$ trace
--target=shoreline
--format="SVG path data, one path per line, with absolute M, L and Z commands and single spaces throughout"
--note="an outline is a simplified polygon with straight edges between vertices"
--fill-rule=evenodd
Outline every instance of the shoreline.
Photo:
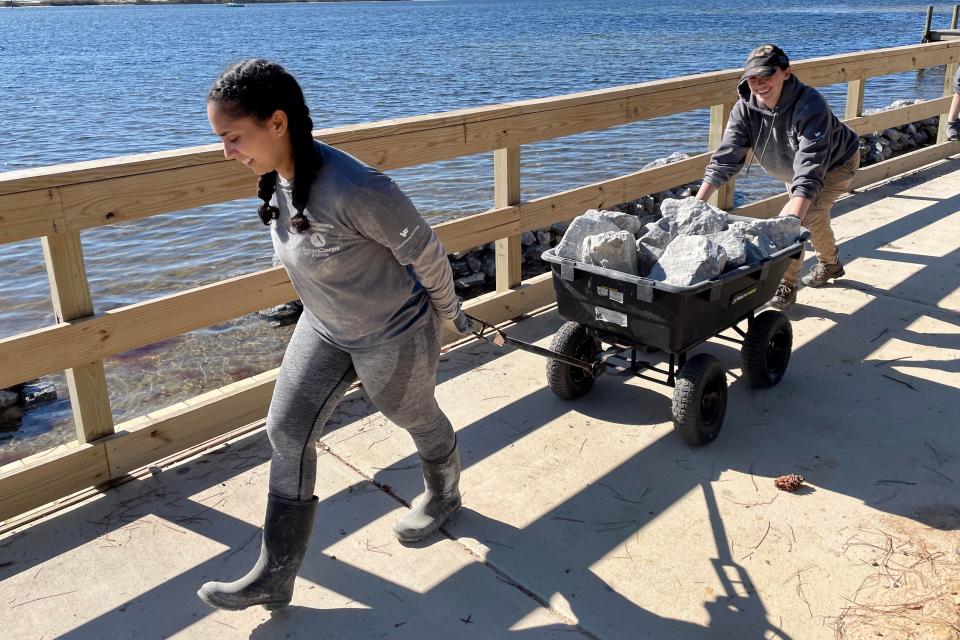
M 226 4 L 226 0 L 0 0 L 0 8 L 60 7 L 71 6 L 116 6 L 139 5 L 170 5 L 209 4 L 213 5 Z M 341 2 L 400 2 L 413 0 L 238 0 L 239 5 L 290 3 L 318 3 Z

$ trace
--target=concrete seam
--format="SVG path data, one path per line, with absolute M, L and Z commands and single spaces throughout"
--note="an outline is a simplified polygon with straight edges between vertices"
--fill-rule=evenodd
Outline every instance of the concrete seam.
M 497 579 L 515 588 L 542 607 L 555 615 L 583 636 L 592 640 L 600 640 L 600 637 L 589 631 L 554 608 L 546 601 L 530 589 L 520 583 L 503 570 L 483 558 L 448 532 L 445 527 L 441 527 L 440 532 L 448 539 L 454 542 L 479 562 L 492 571 Z M 401 504 L 408 508 L 412 506 L 400 496 L 388 485 L 382 484 L 333 451 L 331 447 L 325 443 L 321 442 L 320 447 L 335 459 L 356 473 Z

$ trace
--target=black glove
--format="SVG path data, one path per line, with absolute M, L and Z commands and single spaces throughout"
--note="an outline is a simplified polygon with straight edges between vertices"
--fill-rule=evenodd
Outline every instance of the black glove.
M 468 318 L 462 308 L 458 304 L 457 315 L 451 320 L 456 330 L 460 335 L 465 336 L 473 335 L 474 329 L 474 322 Z
M 947 140 L 960 140 L 960 120 L 955 120 L 947 123 Z

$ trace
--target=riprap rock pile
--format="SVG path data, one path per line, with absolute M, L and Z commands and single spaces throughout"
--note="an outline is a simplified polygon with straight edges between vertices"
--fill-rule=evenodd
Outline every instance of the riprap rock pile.
M 693 197 L 681 199 L 666 199 L 661 206 L 662 218 L 644 225 L 634 216 L 615 211 L 590 210 L 573 220 L 556 249 L 556 255 L 628 274 L 642 276 L 676 286 L 689 286 L 715 277 L 726 271 L 748 264 L 753 264 L 795 243 L 801 232 L 799 220 L 792 216 L 750 221 L 729 218 L 725 212 Z

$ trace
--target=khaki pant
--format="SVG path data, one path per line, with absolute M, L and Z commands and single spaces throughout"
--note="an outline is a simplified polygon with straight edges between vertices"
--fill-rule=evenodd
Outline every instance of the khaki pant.
M 811 241 L 819 261 L 830 264 L 837 262 L 838 252 L 835 239 L 830 222 L 830 212 L 836 200 L 843 194 L 847 192 L 860 164 L 860 153 L 854 153 L 851 159 L 827 173 L 824 179 L 824 186 L 811 205 L 803 219 L 802 225 L 811 232 Z M 784 282 L 793 286 L 797 285 L 800 279 L 804 257 L 803 251 L 799 258 L 791 261 L 783 278 Z

